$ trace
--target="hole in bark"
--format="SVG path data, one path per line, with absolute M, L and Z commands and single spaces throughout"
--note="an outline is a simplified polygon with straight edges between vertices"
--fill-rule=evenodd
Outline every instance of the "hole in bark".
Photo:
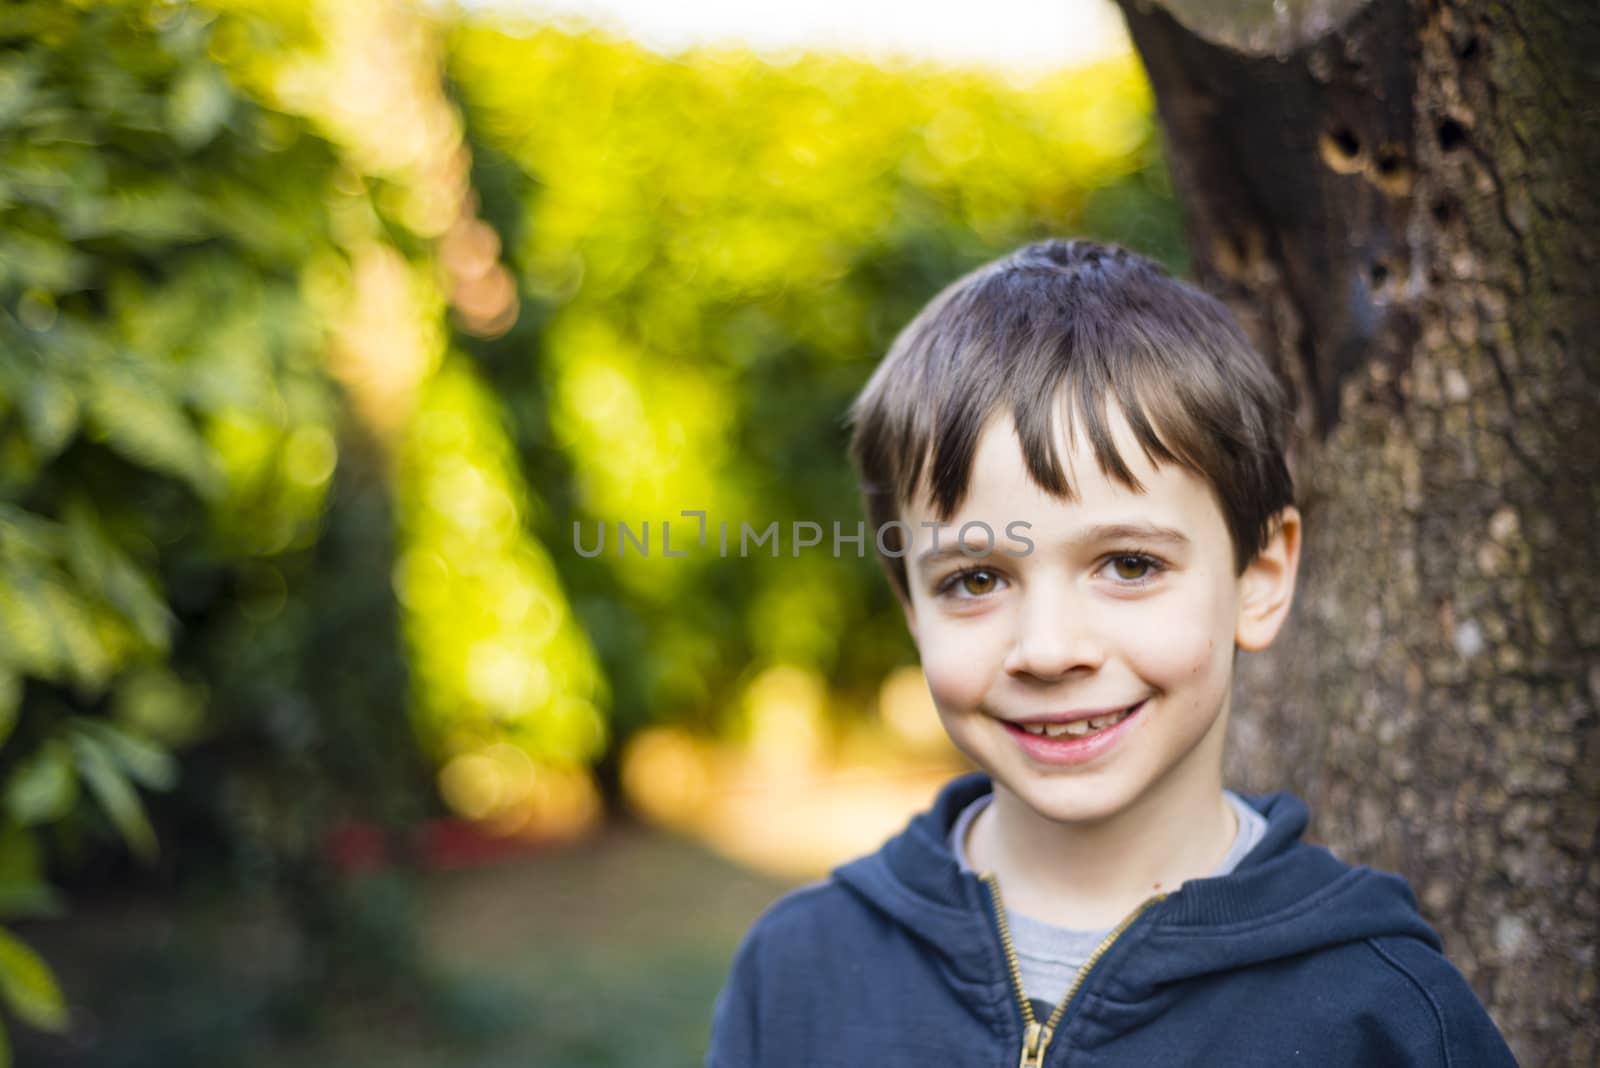
M 1473 60 L 1478 56 L 1480 49 L 1480 37 L 1476 34 L 1471 34 L 1458 46 L 1457 55 L 1462 61 L 1469 62 Z
M 1251 242 L 1241 233 L 1230 231 L 1214 240 L 1212 244 L 1212 257 L 1214 266 L 1224 277 L 1239 278 L 1246 274 L 1253 265 L 1255 257 Z
M 1341 125 L 1328 128 L 1323 134 L 1320 141 L 1320 151 L 1325 163 L 1336 172 L 1348 174 L 1360 171 L 1363 163 L 1361 142 L 1354 132 L 1348 126 Z
M 1453 219 L 1455 212 L 1455 205 L 1448 199 L 1441 198 L 1434 202 L 1431 209 L 1433 218 L 1440 225 L 1446 224 Z
M 1375 154 L 1372 176 L 1376 184 L 1389 195 L 1401 196 L 1409 191 L 1411 182 L 1411 173 L 1409 165 L 1400 147 L 1396 145 L 1383 145 Z
M 1460 148 L 1465 142 L 1466 138 L 1465 126 L 1456 119 L 1447 117 L 1440 122 L 1437 133 L 1440 146 L 1446 153 Z
M 1374 259 L 1373 264 L 1367 271 L 1371 294 L 1382 301 L 1388 297 L 1384 291 L 1389 285 L 1390 277 L 1395 274 L 1389 268 L 1389 261 L 1385 259 Z

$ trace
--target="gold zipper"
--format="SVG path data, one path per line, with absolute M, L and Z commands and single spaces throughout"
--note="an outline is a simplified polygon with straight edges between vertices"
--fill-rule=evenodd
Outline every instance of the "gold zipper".
M 1148 898 L 1118 924 L 1094 950 L 1079 969 L 1075 980 L 1043 1025 L 1037 1021 L 1032 1006 L 1023 989 L 1014 945 L 1012 941 L 997 876 L 986 872 L 980 877 L 990 888 L 992 905 L 1013 988 L 1024 1024 L 1024 1041 L 1018 1068 L 1041 1068 L 1046 1051 L 1066 1009 L 1092 969 L 1122 933 L 1147 909 L 1167 897 L 1165 893 Z

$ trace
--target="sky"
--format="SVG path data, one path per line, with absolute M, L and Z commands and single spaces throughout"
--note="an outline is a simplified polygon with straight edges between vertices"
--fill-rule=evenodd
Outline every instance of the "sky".
M 459 0 L 466 7 L 556 17 L 571 15 L 668 53 L 702 43 L 739 43 L 770 54 L 822 48 L 878 57 L 901 55 L 965 66 L 983 66 L 1025 78 L 1056 68 L 1078 64 L 1129 48 L 1121 17 L 1110 0 Z

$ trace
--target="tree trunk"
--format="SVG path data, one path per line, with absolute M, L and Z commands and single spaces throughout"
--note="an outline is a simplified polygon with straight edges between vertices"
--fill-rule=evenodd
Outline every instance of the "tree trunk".
M 1246 790 L 1290 785 L 1312 803 L 1315 835 L 1348 859 L 1401 871 L 1523 1064 L 1600 1064 L 1596 955 L 1600 929 L 1600 503 L 1600 112 L 1600 4 L 1555 1 L 1445 3 L 1397 0 L 1119 0 L 1154 86 L 1200 283 L 1228 302 L 1297 393 L 1294 468 L 1308 528 L 1296 615 L 1271 653 L 1241 659 L 1229 777 Z

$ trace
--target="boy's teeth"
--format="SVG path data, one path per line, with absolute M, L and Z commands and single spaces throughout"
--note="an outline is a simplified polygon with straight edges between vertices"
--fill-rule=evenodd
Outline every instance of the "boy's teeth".
M 1066 723 L 1036 724 L 1022 724 L 1023 728 L 1032 735 L 1056 738 L 1064 736 L 1080 737 L 1116 724 L 1126 717 L 1129 710 L 1125 709 L 1114 713 Z

